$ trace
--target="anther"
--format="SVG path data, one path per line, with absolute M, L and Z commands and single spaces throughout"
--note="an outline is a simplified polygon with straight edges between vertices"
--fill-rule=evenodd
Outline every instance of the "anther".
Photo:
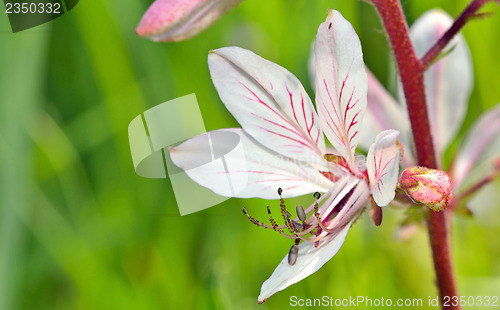
M 278 194 L 281 195 L 282 193 L 282 188 L 280 188 L 282 187 L 278 188 Z
M 297 235 L 297 233 L 301 230 L 298 230 L 296 226 L 292 223 L 295 221 L 291 221 L 291 214 L 287 211 L 286 210 L 283 216 L 285 221 L 285 224 L 290 231 L 291 231 L 293 235 Z
M 319 213 L 319 209 L 318 202 L 315 202 L 313 212 L 314 210 L 314 215 L 316 218 L 319 226 L 318 231 L 318 236 L 321 230 L 322 229 L 326 230 L 327 228 L 323 225 L 321 217 Z M 316 248 L 317 246 L 317 242 L 315 246 Z
M 316 199 L 320 199 L 321 195 L 319 192 L 315 192 L 313 195 Z
M 276 221 L 274 219 L 271 214 L 271 211 L 269 206 L 267 206 L 267 210 L 269 215 L 269 220 L 271 224 L 271 225 L 274 230 L 279 232 L 280 230 L 278 229 L 278 225 Z
M 299 232 L 303 230 L 303 226 L 302 224 L 295 221 L 292 221 L 292 223 L 297 231 Z
M 253 218 L 253 217 L 249 215 L 247 210 L 246 207 L 243 207 L 243 212 L 251 222 L 257 226 L 264 226 L 262 227 L 267 228 L 266 226 L 261 223 L 257 220 Z
M 299 219 L 304 222 L 306 219 L 306 214 L 302 205 L 297 205 L 296 208 L 296 212 Z
M 283 236 L 287 238 L 294 239 L 302 238 L 297 235 L 298 230 L 296 228 L 293 224 L 291 220 L 289 218 L 286 222 L 286 225 L 282 226 L 279 226 L 276 221 L 272 218 L 270 207 L 268 206 L 267 208 L 271 225 L 268 225 L 261 222 L 252 217 L 248 212 L 247 208 L 245 207 L 242 208 L 243 213 L 245 214 L 250 221 L 251 222 L 257 226 L 260 226 L 265 228 L 274 230 L 279 233 Z M 285 233 L 282 229 L 284 228 L 288 228 L 292 231 L 292 235 Z
M 298 249 L 299 249 L 297 244 L 293 244 L 289 251 L 288 257 L 288 261 L 289 265 L 293 265 L 296 263 L 298 255 Z

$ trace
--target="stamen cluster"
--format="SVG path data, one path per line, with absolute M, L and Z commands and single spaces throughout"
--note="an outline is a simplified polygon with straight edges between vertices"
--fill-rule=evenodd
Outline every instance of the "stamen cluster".
M 271 208 L 267 206 L 270 225 L 264 223 L 255 219 L 249 214 L 247 209 L 243 206 L 243 212 L 253 224 L 267 229 L 271 229 L 279 233 L 283 236 L 290 239 L 296 239 L 289 251 L 288 260 L 289 265 L 294 265 L 298 256 L 298 246 L 301 241 L 314 242 L 317 248 L 320 240 L 330 233 L 335 231 L 336 227 L 328 228 L 327 221 L 331 221 L 338 213 L 352 194 L 352 191 L 345 196 L 330 213 L 323 216 L 320 215 L 320 210 L 319 205 L 324 199 L 319 192 L 315 192 L 313 195 L 316 201 L 305 211 L 302 205 L 296 205 L 296 211 L 297 217 L 293 220 L 291 214 L 287 209 L 285 202 L 282 196 L 283 191 L 280 187 L 277 192 L 280 197 L 280 205 L 281 215 L 284 221 L 284 225 L 278 225 L 271 213 Z M 312 213 L 311 217 L 307 218 L 308 213 Z M 288 233 L 284 230 L 286 229 L 290 232 Z

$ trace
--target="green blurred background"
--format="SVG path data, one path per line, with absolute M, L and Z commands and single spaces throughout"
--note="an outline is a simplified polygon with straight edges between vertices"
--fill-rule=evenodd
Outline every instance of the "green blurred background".
M 247 0 L 202 34 L 186 42 L 171 44 L 155 43 L 135 35 L 134 29 L 151 1 L 87 0 L 79 3 L 72 11 L 50 23 L 12 35 L 6 14 L 1 14 L 0 45 L 0 309 L 279 309 L 289 307 L 289 297 L 307 298 L 365 296 L 372 298 L 423 298 L 424 302 L 437 295 L 427 237 L 423 228 L 405 242 L 394 238 L 403 212 L 387 209 L 382 227 L 375 228 L 366 215 L 354 225 L 338 255 L 317 273 L 277 294 L 260 306 L 256 305 L 260 287 L 288 251 L 291 243 L 277 234 L 253 226 L 240 211 L 244 204 L 256 218 L 265 218 L 266 201 L 232 199 L 202 212 L 180 217 L 169 180 L 141 178 L 134 173 L 126 128 L 132 119 L 150 107 L 189 93 L 196 93 L 207 130 L 239 126 L 220 101 L 209 77 L 206 61 L 208 50 L 237 44 L 285 67 L 298 76 L 311 95 L 307 64 L 312 40 L 329 7 L 339 10 L 353 25 L 361 39 L 367 64 L 381 81 L 392 90 L 395 77 L 391 57 L 383 31 L 373 8 L 365 2 L 350 0 Z M 464 295 L 500 295 L 500 210 L 496 201 L 479 209 L 474 219 L 454 218 L 453 253 L 460 292 Z M 464 32 L 474 60 L 475 83 L 462 135 L 482 111 L 499 102 L 500 69 L 500 10 L 493 3 L 484 9 L 498 13 L 487 20 L 470 23 Z M 402 1 L 410 23 L 425 11 L 438 6 L 456 17 L 468 1 L 420 1 Z M 453 155 L 456 142 L 447 155 Z

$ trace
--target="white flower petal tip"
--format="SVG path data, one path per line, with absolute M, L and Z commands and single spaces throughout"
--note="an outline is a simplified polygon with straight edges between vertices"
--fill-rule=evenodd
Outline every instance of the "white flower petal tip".
M 288 255 L 282 260 L 269 279 L 263 283 L 260 294 L 258 298 L 258 303 L 260 304 L 266 301 L 269 297 L 291 285 L 300 281 L 318 270 L 338 252 L 344 242 L 351 225 L 349 222 L 345 227 L 341 229 L 338 233 L 327 237 L 321 241 L 317 248 L 314 242 L 304 242 L 299 245 L 298 255 L 295 264 L 291 265 L 288 262 Z
M 424 81 L 431 128 L 437 158 L 440 161 L 445 150 L 460 128 L 466 115 L 469 98 L 473 84 L 473 70 L 470 52 L 463 35 L 459 33 L 451 40 L 446 49 L 451 52 L 432 64 L 424 75 Z M 436 9 L 426 12 L 415 21 L 410 30 L 410 36 L 418 56 L 421 57 L 448 29 L 453 23 L 453 19 L 444 11 Z
M 362 122 L 367 103 L 367 80 L 360 41 L 352 25 L 337 11 L 329 10 L 327 19 L 319 26 L 315 44 L 315 58 L 316 76 L 315 80 L 316 94 L 316 104 L 322 127 L 329 140 L 342 157 L 346 159 L 353 170 L 357 170 L 354 153 L 359 137 L 360 126 Z
M 140 36 L 146 37 L 156 41 L 164 41 L 164 42 L 185 40 L 194 36 L 210 26 L 220 17 L 243 0 L 156 0 L 149 8 L 144 15 L 136 29 L 136 33 Z
M 399 173 L 399 166 L 401 147 L 397 139 L 399 135 L 399 131 L 395 130 L 386 130 L 377 135 L 375 141 L 370 148 L 368 152 L 366 165 L 369 178 L 372 196 L 378 206 L 386 206 L 394 199 Z

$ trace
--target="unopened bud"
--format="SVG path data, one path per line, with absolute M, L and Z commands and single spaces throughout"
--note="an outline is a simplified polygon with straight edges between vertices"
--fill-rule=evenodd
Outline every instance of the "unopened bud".
M 187 39 L 199 33 L 211 25 L 222 15 L 243 0 L 156 0 L 145 13 L 136 30 L 137 35 L 150 38 L 155 41 L 178 41 Z
M 421 167 L 410 167 L 405 170 L 402 175 L 400 181 L 400 186 L 413 201 L 427 206 L 434 211 L 438 212 L 444 210 L 449 205 L 452 198 L 451 181 L 448 175 L 443 171 Z

